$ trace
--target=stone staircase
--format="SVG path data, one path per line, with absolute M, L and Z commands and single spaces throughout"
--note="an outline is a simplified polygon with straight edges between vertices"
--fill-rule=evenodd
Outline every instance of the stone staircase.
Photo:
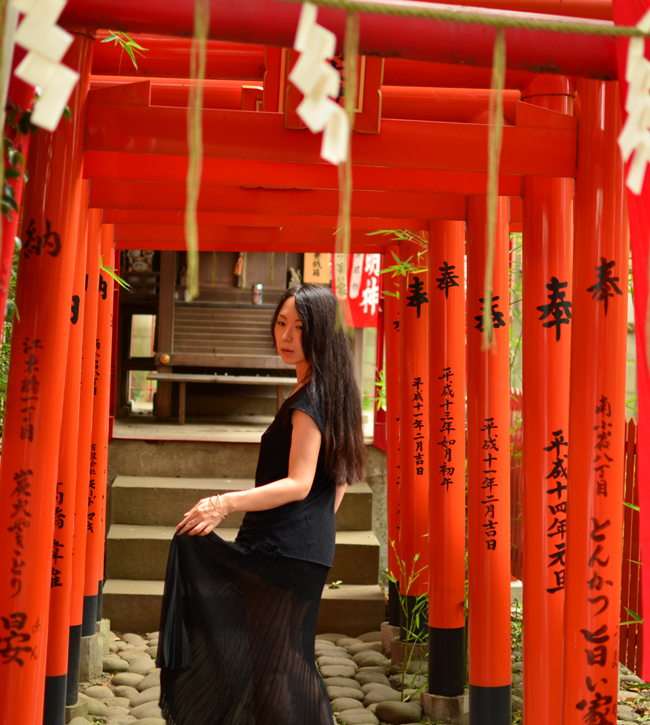
M 253 487 L 254 481 L 248 478 L 204 478 L 116 475 L 110 491 L 111 525 L 108 532 L 106 546 L 106 580 L 104 588 L 104 616 L 110 619 L 113 631 L 147 632 L 158 630 L 168 549 L 177 524 L 188 509 L 205 496 Z M 372 529 L 372 492 L 367 483 L 349 486 L 337 515 L 336 557 L 327 582 L 343 582 L 335 589 L 325 588 L 319 618 L 318 631 L 341 631 L 352 635 L 378 628 L 384 618 L 384 599 L 377 584 L 379 569 L 379 543 Z M 235 539 L 243 514 L 232 514 L 216 532 L 228 542 Z

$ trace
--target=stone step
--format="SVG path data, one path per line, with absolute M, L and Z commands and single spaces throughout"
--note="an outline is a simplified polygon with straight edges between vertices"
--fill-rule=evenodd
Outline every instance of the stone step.
M 106 546 L 106 577 L 110 579 L 141 580 L 159 580 L 164 579 L 169 548 L 176 527 L 150 526 L 143 526 L 124 524 L 112 524 L 108 534 Z M 329 573 L 328 582 L 340 580 L 347 584 L 377 584 L 379 571 L 379 542 L 371 530 L 365 531 L 337 531 L 334 564 Z M 238 530 L 220 528 L 217 533 L 226 541 L 234 541 Z
M 243 478 L 185 478 L 130 476 L 120 476 L 112 484 L 112 522 L 118 524 L 134 524 L 148 526 L 175 526 L 183 517 L 184 513 L 194 506 L 201 498 L 214 494 L 248 489 L 254 487 L 254 480 Z M 364 531 L 372 528 L 372 491 L 366 482 L 349 486 L 337 514 L 337 531 Z M 244 514 L 236 513 L 228 517 L 221 528 L 239 528 Z
M 378 630 L 382 621 L 386 619 L 384 598 L 378 585 L 367 585 L 343 584 L 337 589 L 325 588 L 321 602 L 317 628 L 317 633 L 339 631 L 353 636 L 370 631 Z M 103 616 L 110 619 L 112 630 L 126 632 L 151 632 L 159 629 L 164 581 L 146 581 L 107 579 L 103 589 Z

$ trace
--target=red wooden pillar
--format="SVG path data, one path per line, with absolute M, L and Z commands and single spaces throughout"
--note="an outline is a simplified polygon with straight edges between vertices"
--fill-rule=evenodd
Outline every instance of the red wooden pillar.
M 465 223 L 456 221 L 429 221 L 430 308 L 429 313 L 429 390 L 430 412 L 429 461 L 430 465 L 429 516 L 429 693 L 453 698 L 464 693 L 465 681 L 465 424 Z
M 493 341 L 490 349 L 485 349 L 483 326 L 487 248 L 486 197 L 469 197 L 467 231 L 468 282 L 467 289 L 468 415 L 468 544 L 469 566 L 469 643 L 470 721 L 472 725 L 509 725 L 511 721 L 510 582 L 510 458 L 509 371 L 508 198 L 499 197 L 497 211 L 491 310 Z
M 429 428 L 428 369 L 428 330 L 429 296 L 428 273 L 419 271 L 400 278 L 400 334 L 400 511 L 400 593 L 406 596 L 407 613 L 402 625 L 404 639 L 415 633 L 427 633 L 427 616 L 425 610 L 421 611 L 416 630 L 412 614 L 428 591 L 428 482 L 429 478 L 428 441 Z M 404 262 L 410 258 L 414 266 L 426 268 L 426 252 L 418 259 L 418 253 L 426 250 L 413 242 L 401 242 L 400 257 Z
M 578 135 L 578 167 L 574 207 L 575 223 L 573 278 L 572 359 L 569 434 L 570 448 L 565 593 L 563 725 L 616 722 L 618 686 L 618 667 L 625 426 L 625 394 L 628 258 L 628 233 L 623 190 L 623 170 L 617 139 L 622 119 L 618 84 L 580 79 L 577 84 L 581 111 Z
M 97 321 L 101 227 L 102 212 L 98 209 L 90 209 L 88 215 L 86 284 L 84 295 L 83 339 L 79 415 L 79 430 L 77 472 L 77 485 L 75 495 L 75 531 L 73 553 L 73 568 L 69 638 L 69 649 L 67 705 L 74 705 L 77 701 L 78 691 L 80 646 L 86 601 L 84 595 L 87 536 L 88 491 L 93 404 L 94 400 L 93 387 Z M 93 628 L 90 634 L 94 634 L 95 621 L 91 618 Z
M 65 404 L 65 423 L 62 427 L 61 434 L 55 504 L 55 525 L 52 546 L 52 570 L 51 574 L 44 719 L 45 725 L 65 725 L 66 694 L 73 566 L 73 552 L 78 451 L 80 382 L 83 333 L 83 308 L 87 252 L 87 206 L 88 182 L 81 184 L 80 217 L 69 323 L 70 327 L 64 388 Z
M 32 139 L 30 153 L 30 182 L 27 186 L 16 301 L 20 314 L 14 324 L 0 480 L 0 548 L 3 553 L 0 578 L 0 668 L 0 722 L 41 722 L 43 711 L 56 487 L 62 414 L 67 425 L 67 410 L 64 406 L 64 386 L 71 308 L 72 285 L 78 232 L 85 103 L 89 82 L 93 38 L 77 35 L 65 61 L 82 75 L 70 103 L 72 120 L 62 121 L 54 134 L 41 131 Z
M 9 211 L 8 215 L 2 215 L 2 242 L 0 246 L 0 326 L 4 319 L 15 247 L 15 237 L 17 236 L 24 189 L 24 172 L 28 156 L 30 133 L 24 134 L 14 127 L 23 113 L 33 108 L 35 88 L 28 85 L 12 73 L 27 53 L 20 46 L 15 46 L 7 98 L 7 106 L 9 113 L 13 113 L 13 123 L 5 122 L 4 135 L 12 144 L 13 164 L 9 163 L 9 148 L 3 156 L 3 161 L 7 170 L 11 168 L 15 172 L 19 172 L 19 176 L 11 178 L 8 174 L 6 180 L 11 188 L 15 204 L 19 211 Z
M 400 626 L 399 579 L 400 507 L 400 387 L 399 298 L 393 295 L 398 292 L 397 278 L 384 275 L 383 285 L 385 290 L 383 300 L 384 314 L 386 408 L 387 505 L 388 525 L 388 559 L 389 573 L 397 579 L 397 583 L 389 582 L 389 625 Z M 392 253 L 399 255 L 399 247 L 389 247 L 384 256 L 384 268 L 392 266 L 395 262 Z
M 82 633 L 85 637 L 95 633 L 99 611 L 98 607 L 103 577 L 103 564 L 104 548 L 102 519 L 105 511 L 111 365 L 113 289 L 113 278 L 100 270 L 98 288 L 95 293 L 98 297 L 97 324 L 94 355 L 92 429 L 90 449 L 87 524 L 87 544 L 84 589 L 84 617 Z M 112 268 L 114 257 L 114 225 L 102 225 L 100 249 L 103 265 Z
M 523 415 L 525 435 L 523 439 L 524 493 L 523 513 L 524 561 L 523 565 L 525 626 L 524 631 L 524 719 L 531 725 L 547 725 L 561 720 L 563 616 L 564 612 L 564 567 L 558 563 L 558 556 L 566 547 L 566 499 L 569 417 L 569 388 L 571 349 L 572 250 L 573 232 L 573 183 L 571 179 L 526 177 L 524 181 L 523 217 Z M 537 76 L 522 92 L 527 102 L 567 114 L 572 114 L 573 90 L 569 79 L 561 76 Z

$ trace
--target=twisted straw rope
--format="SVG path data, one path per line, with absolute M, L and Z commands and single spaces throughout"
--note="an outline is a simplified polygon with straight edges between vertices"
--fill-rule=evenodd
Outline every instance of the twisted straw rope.
M 533 19 L 517 16 L 477 13 L 461 10 L 441 9 L 437 6 L 427 7 L 422 4 L 413 5 L 384 2 L 375 2 L 364 0 L 310 0 L 314 5 L 351 12 L 362 12 L 389 16 L 446 21 L 473 24 L 499 28 L 506 28 L 616 37 L 650 37 L 650 33 L 645 33 L 633 26 L 620 26 L 582 22 Z M 304 0 L 282 0 L 286 2 L 301 2 Z

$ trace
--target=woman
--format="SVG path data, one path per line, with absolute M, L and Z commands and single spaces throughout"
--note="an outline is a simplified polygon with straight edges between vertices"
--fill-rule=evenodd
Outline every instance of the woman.
M 319 603 L 333 557 L 335 542 L 335 513 L 343 498 L 346 484 L 363 481 L 365 459 L 359 390 L 355 381 L 350 341 L 337 323 L 338 303 L 329 290 L 307 283 L 288 289 L 277 305 L 271 325 L 275 345 L 283 361 L 296 367 L 298 384 L 262 437 L 254 488 L 201 499 L 178 526 L 170 552 L 165 589 L 158 660 L 161 667 L 161 707 L 169 725 L 329 725 L 333 722 L 326 689 L 315 666 L 314 643 Z M 231 512 L 246 512 L 235 544 L 227 543 L 212 532 Z

